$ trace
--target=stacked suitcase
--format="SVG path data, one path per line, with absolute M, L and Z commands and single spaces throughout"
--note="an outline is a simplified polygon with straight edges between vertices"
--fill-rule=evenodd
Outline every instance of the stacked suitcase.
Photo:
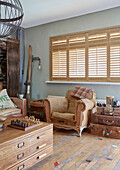
M 97 112 L 91 115 L 91 120 L 90 127 L 91 133 L 96 135 L 108 137 L 119 139 L 120 139 L 120 108 L 114 108 L 112 112 L 106 112 L 104 107 L 98 107 L 97 110 Z

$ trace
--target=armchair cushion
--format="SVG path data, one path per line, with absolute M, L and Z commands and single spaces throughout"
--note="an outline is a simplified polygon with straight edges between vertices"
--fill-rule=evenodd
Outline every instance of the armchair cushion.
M 84 98 L 92 99 L 92 92 L 91 94 L 92 90 L 92 89 L 82 87 L 76 86 L 74 90 L 72 91 L 71 96 L 81 99 Z
M 75 114 L 71 113 L 63 113 L 57 112 L 53 112 L 52 114 L 52 118 L 58 118 L 70 120 L 74 120 L 75 118 Z

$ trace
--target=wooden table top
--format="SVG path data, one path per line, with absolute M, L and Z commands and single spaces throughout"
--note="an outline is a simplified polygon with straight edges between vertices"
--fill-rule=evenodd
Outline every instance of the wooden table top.
M 1 131 L 0 132 L 0 144 L 4 143 L 2 142 L 8 142 L 6 141 L 13 140 L 15 138 L 21 139 L 19 138 L 24 137 L 31 135 L 30 134 L 35 132 L 36 130 L 36 133 L 38 129 L 38 132 L 41 128 L 41 132 L 48 129 L 52 126 L 53 126 L 53 125 L 49 123 L 42 122 L 40 123 L 43 123 L 38 126 L 33 128 L 26 131 L 21 130 L 9 127 L 6 125 L 10 124 L 11 120 L 15 119 L 13 120 L 17 120 L 16 119 L 22 120 L 22 118 L 18 118 L 14 117 L 16 118 L 12 117 L 10 117 L 3 123 L 5 124 L 5 128 Z

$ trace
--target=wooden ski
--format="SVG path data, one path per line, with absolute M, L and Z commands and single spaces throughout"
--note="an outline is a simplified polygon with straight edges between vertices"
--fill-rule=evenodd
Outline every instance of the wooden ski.
M 32 61 L 32 48 L 30 44 L 29 47 L 29 56 L 28 61 L 27 74 L 25 85 L 26 85 L 26 90 L 25 94 L 27 107 L 27 113 L 29 110 L 29 106 L 31 94 L 31 75 Z

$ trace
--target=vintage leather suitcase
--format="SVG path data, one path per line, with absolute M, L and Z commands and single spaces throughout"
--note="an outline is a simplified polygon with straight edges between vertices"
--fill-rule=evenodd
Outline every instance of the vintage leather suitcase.
M 106 125 L 109 126 L 116 126 L 120 127 L 120 116 L 113 116 L 103 115 L 96 113 L 94 114 L 92 114 L 91 117 L 91 123 L 100 124 Z
M 111 108 L 113 114 L 117 116 L 120 116 L 120 107 L 114 107 L 116 108 Z M 103 112 L 106 112 L 107 108 L 108 107 L 97 107 L 97 113 L 100 114 Z
M 98 124 L 96 124 L 90 123 L 90 130 L 92 134 L 101 136 L 106 137 L 114 138 L 119 139 L 120 139 L 120 127 L 113 126 L 109 126 Z

